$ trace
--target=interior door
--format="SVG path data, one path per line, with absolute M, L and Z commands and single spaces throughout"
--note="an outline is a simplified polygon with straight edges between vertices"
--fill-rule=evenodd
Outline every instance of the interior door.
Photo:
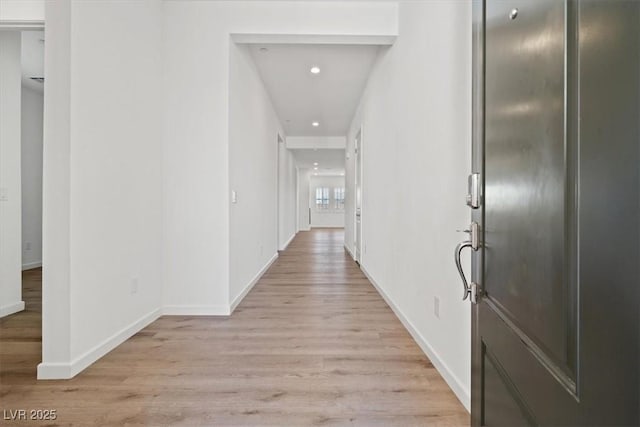
M 362 179 L 362 140 L 361 131 L 358 131 L 355 140 L 355 260 L 360 263 L 361 259 L 361 250 L 362 238 L 361 219 L 362 212 L 361 208 L 362 200 L 362 187 L 361 183 Z
M 473 174 L 467 201 L 472 208 L 472 238 L 456 250 L 457 258 L 464 247 L 473 249 L 471 284 L 464 289 L 472 298 L 472 425 L 505 426 L 532 425 L 640 425 L 640 316 L 640 226 L 640 129 L 640 2 L 633 0 L 478 0 L 474 2 Z

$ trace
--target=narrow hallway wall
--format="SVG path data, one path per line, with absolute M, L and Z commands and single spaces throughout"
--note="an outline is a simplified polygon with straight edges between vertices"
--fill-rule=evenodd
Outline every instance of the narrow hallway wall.
M 347 152 L 347 218 L 354 218 L 354 139 L 361 125 L 363 129 L 363 192 L 362 221 L 363 233 L 362 266 L 466 407 L 470 406 L 470 310 L 468 301 L 462 302 L 460 281 L 453 263 L 453 248 L 463 236 L 455 231 L 469 225 L 469 211 L 465 204 L 466 178 L 470 167 L 471 121 L 471 2 L 435 0 L 427 2 L 400 2 L 399 7 L 399 36 L 394 46 L 382 50 L 369 81 L 349 134 Z M 347 221 L 346 236 L 354 236 L 353 221 Z M 353 252 L 353 238 L 346 238 L 346 243 Z M 436 303 L 440 314 L 435 314 Z
M 22 86 L 22 112 L 21 116 L 22 130 L 21 162 L 22 168 L 21 176 L 22 182 L 22 268 L 27 269 L 41 266 L 42 262 L 42 183 L 43 161 L 43 108 L 44 98 L 41 92 Z
M 278 243 L 278 163 L 279 148 L 278 135 L 284 135 L 280 121 L 276 114 L 253 61 L 247 45 L 240 45 L 230 41 L 229 156 L 229 175 L 230 191 L 236 191 L 237 201 L 230 204 L 229 252 L 230 256 L 230 311 L 245 296 L 262 272 L 277 257 Z

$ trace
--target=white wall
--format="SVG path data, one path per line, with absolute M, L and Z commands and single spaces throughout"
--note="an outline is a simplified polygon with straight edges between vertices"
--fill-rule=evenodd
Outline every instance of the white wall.
M 24 309 L 22 298 L 21 275 L 21 134 L 20 114 L 21 110 L 21 34 L 17 31 L 0 31 L 0 317 L 8 315 Z
M 23 85 L 22 90 L 21 135 L 21 172 L 22 194 L 22 269 L 37 268 L 42 262 L 42 195 L 43 141 L 43 105 L 44 101 L 42 92 L 31 89 Z
M 340 35 L 397 35 L 397 4 L 385 2 L 327 2 L 237 1 L 229 2 L 165 1 L 164 6 L 164 101 L 163 152 L 164 236 L 163 251 L 164 305 L 174 307 L 173 313 L 214 313 L 234 299 L 230 292 L 230 266 L 241 261 L 230 259 L 230 164 L 229 159 L 230 35 L 239 33 L 262 34 Z M 245 279 L 234 278 L 234 292 L 238 291 Z M 266 241 L 263 247 L 263 256 L 269 253 Z M 238 193 L 240 201 L 245 193 Z
M 279 205 L 278 210 L 278 214 L 279 250 L 284 250 L 288 244 L 293 238 L 297 232 L 296 213 L 297 208 L 296 201 L 297 173 L 293 153 L 288 149 L 284 141 L 278 144 L 278 201 Z
M 74 375 L 160 315 L 162 278 L 161 242 L 162 231 L 161 174 L 162 104 L 161 77 L 162 3 L 158 1 L 103 1 L 81 2 L 62 0 L 47 3 L 44 153 L 45 164 L 44 177 L 44 254 L 43 361 L 38 370 L 39 378 L 62 378 Z
M 341 210 L 335 209 L 334 188 L 341 188 L 345 187 L 345 180 L 343 176 L 336 176 L 310 175 L 309 186 L 309 206 L 311 213 L 311 227 L 333 227 L 342 228 L 345 224 L 345 213 L 344 209 Z M 329 209 L 325 210 L 316 209 L 315 201 L 316 189 L 320 187 L 329 187 Z
M 230 265 L 230 305 L 234 308 L 254 283 L 257 275 L 277 256 L 278 244 L 277 228 L 278 224 L 277 211 L 278 213 L 277 160 L 279 145 L 277 135 L 283 135 L 282 127 L 252 59 L 247 45 L 237 45 L 231 41 L 230 52 L 229 143 L 229 182 L 231 190 L 237 193 L 237 202 L 230 205 L 230 236 L 229 243 Z
M 393 47 L 382 49 L 361 101 L 348 138 L 347 184 L 349 192 L 347 236 L 353 236 L 354 139 L 359 126 L 363 124 L 363 205 L 362 209 L 363 241 L 362 265 L 405 323 L 462 402 L 469 408 L 470 382 L 470 310 L 468 302 L 461 301 L 460 280 L 453 264 L 453 249 L 462 236 L 454 231 L 469 224 L 469 212 L 464 202 L 466 179 L 470 164 L 471 56 L 471 3 L 462 1 L 435 0 L 427 2 L 402 2 L 399 6 L 399 36 Z M 440 298 L 440 318 L 434 315 L 434 297 Z M 347 238 L 346 242 L 353 250 L 353 238 Z
M 45 0 L 2 0 L 0 7 L 0 21 L 8 21 L 30 23 L 36 21 L 44 22 L 45 18 Z

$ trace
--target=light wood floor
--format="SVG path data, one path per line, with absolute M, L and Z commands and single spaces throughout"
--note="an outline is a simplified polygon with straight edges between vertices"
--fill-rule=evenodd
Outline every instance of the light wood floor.
M 0 320 L 0 424 L 3 409 L 57 409 L 58 419 L 53 423 L 38 422 L 33 425 L 274 425 L 359 425 L 364 426 L 469 425 L 468 414 L 389 308 L 344 250 L 342 230 L 319 229 L 309 232 L 301 232 L 230 317 L 162 317 L 73 379 L 65 381 L 36 381 L 36 366 L 40 359 L 40 270 L 24 273 L 26 311 Z

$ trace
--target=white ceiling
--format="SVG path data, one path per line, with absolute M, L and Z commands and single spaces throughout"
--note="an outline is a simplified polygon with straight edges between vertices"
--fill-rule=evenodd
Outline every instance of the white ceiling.
M 296 161 L 296 165 L 301 168 L 314 168 L 314 163 L 318 163 L 318 170 L 316 172 L 320 175 L 337 175 L 344 173 L 345 163 L 345 149 L 291 149 L 292 152 Z
M 44 88 L 44 84 L 31 79 L 31 77 L 44 77 L 44 31 L 22 31 L 21 36 L 22 43 L 21 48 L 22 76 L 22 84 L 39 92 L 43 92 Z
M 264 45 L 250 45 L 251 53 L 278 115 L 288 136 L 343 136 L 347 134 L 349 125 L 364 89 L 378 51 L 378 46 L 366 45 L 277 44 Z M 311 74 L 310 68 L 317 65 L 321 70 L 319 74 Z M 321 125 L 315 128 L 310 124 L 316 120 Z

